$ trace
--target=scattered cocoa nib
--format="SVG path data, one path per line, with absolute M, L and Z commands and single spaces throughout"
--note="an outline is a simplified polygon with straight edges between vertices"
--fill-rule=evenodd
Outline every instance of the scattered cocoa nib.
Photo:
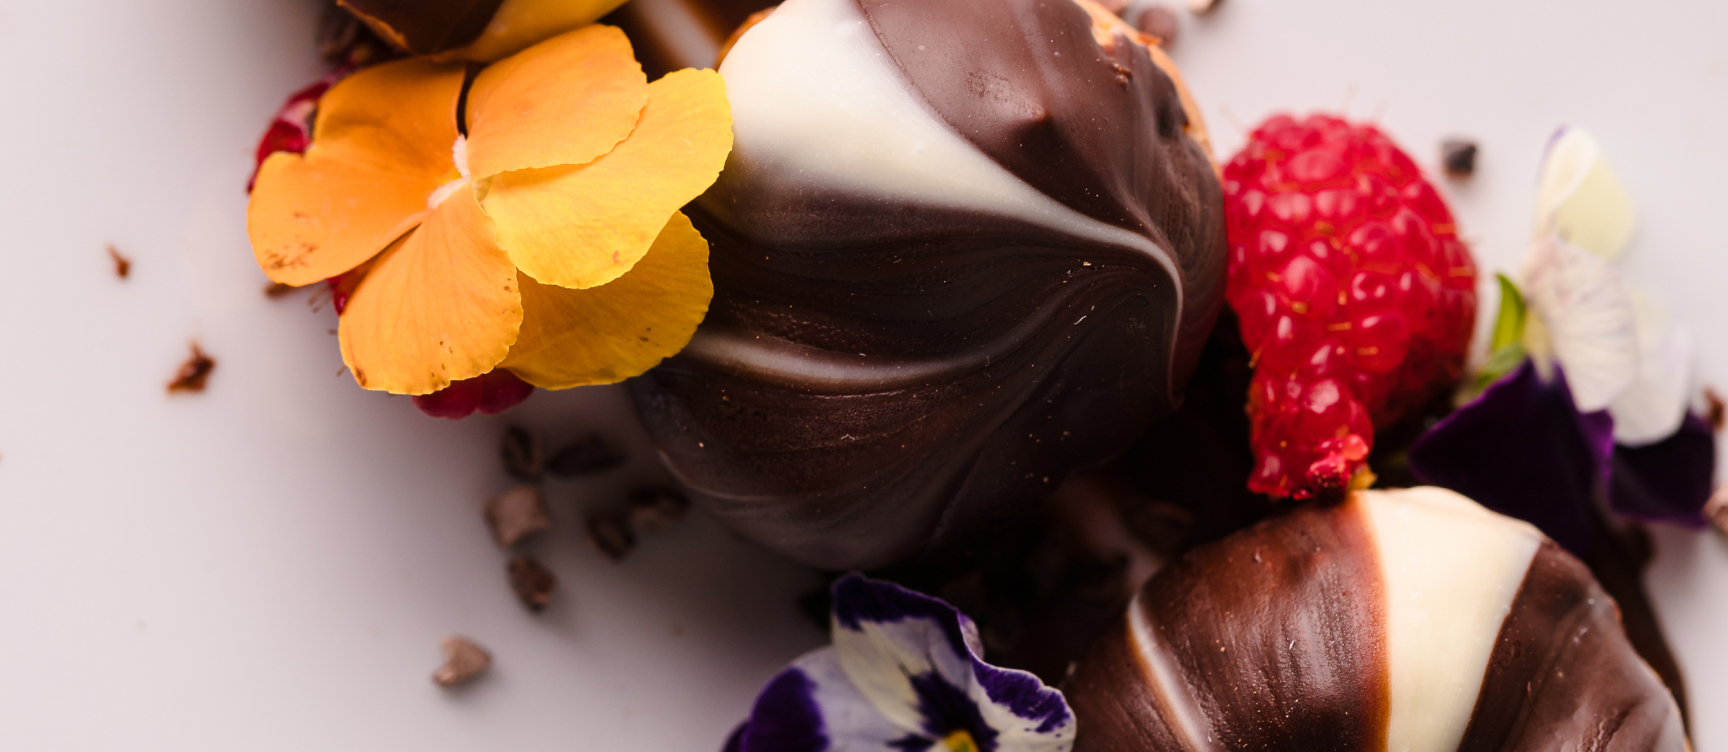
M 1728 419 L 1728 403 L 1725 403 L 1723 397 L 1711 387 L 1704 387 L 1704 398 L 1706 402 L 1706 419 L 1713 430 L 1719 433 L 1723 430 L 1725 423 Z
M 680 491 L 671 487 L 657 486 L 640 488 L 630 494 L 628 515 L 630 527 L 638 533 L 653 533 L 662 532 L 673 527 L 684 518 L 690 506 L 690 500 Z
M 443 640 L 442 647 L 446 660 L 445 664 L 435 671 L 432 677 L 435 683 L 444 688 L 452 688 L 467 683 L 490 668 L 492 661 L 491 655 L 477 644 L 461 636 L 452 635 Z
M 131 260 L 125 256 L 121 254 L 113 244 L 106 245 L 106 251 L 113 261 L 116 275 L 123 280 L 129 277 L 131 266 Z
M 615 512 L 591 514 L 586 523 L 587 537 L 594 548 L 611 561 L 621 561 L 633 548 L 636 542 L 625 515 Z
M 1478 147 L 1474 142 L 1463 139 L 1448 139 L 1442 142 L 1441 151 L 1443 169 L 1447 175 L 1454 178 L 1466 178 L 1471 176 L 1475 169 Z
M 502 438 L 500 451 L 505 470 L 512 477 L 525 482 L 537 482 L 541 477 L 545 468 L 545 458 L 544 445 L 537 433 L 517 426 L 507 428 Z
M 507 574 L 512 589 L 522 604 L 533 613 L 542 612 L 550 602 L 553 591 L 556 587 L 557 581 L 556 577 L 533 557 L 520 555 L 511 558 L 507 566 Z
M 522 485 L 487 501 L 484 508 L 484 516 L 498 546 L 504 549 L 509 549 L 525 538 L 548 528 L 550 524 L 541 492 L 535 486 Z
M 1158 39 L 1161 46 L 1168 47 L 1175 43 L 1179 29 L 1176 13 L 1165 5 L 1151 5 L 1142 10 L 1136 22 L 1137 28 L 1143 33 Z
M 215 360 L 210 357 L 194 342 L 191 346 L 191 354 L 187 361 L 181 366 L 173 380 L 166 386 L 170 394 L 184 392 L 202 392 L 206 388 L 208 379 L 216 364 Z
M 593 475 L 616 469 L 624 464 L 629 457 L 598 435 L 587 435 L 557 450 L 546 463 L 546 470 L 555 476 L 566 478 Z
M 267 298 L 276 299 L 287 295 L 297 290 L 298 288 L 279 282 L 273 282 L 263 287 L 263 293 Z
M 1197 15 L 1203 15 L 1213 11 L 1221 4 L 1222 0 L 1188 0 L 1188 6 L 1191 12 Z

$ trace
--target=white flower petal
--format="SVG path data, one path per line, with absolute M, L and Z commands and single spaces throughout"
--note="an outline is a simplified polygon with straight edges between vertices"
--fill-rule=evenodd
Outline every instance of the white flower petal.
M 1536 203 L 1535 238 L 1555 235 L 1575 246 L 1609 260 L 1617 259 L 1630 239 L 1637 224 L 1636 209 L 1615 172 L 1601 157 L 1599 143 L 1583 129 L 1566 127 L 1555 134 L 1544 156 Z
M 1541 326 L 1526 326 L 1526 348 L 1540 361 L 1548 352 L 1562 365 L 1577 408 L 1584 413 L 1604 409 L 1634 382 L 1638 373 L 1638 340 L 1630 297 L 1613 267 L 1600 257 L 1584 252 L 1551 236 L 1537 241 L 1526 259 L 1522 273 L 1524 293 L 1531 312 L 1541 318 Z
M 909 730 L 921 728 L 923 718 L 919 708 L 919 698 L 911 683 L 911 677 L 933 671 L 954 686 L 967 687 L 972 684 L 972 669 L 969 659 L 956 653 L 942 624 L 929 618 L 909 618 L 891 622 L 862 622 L 858 632 L 836 623 L 832 632 L 839 663 L 862 694 L 896 725 Z
M 815 685 L 813 696 L 822 716 L 830 752 L 896 752 L 888 743 L 906 737 L 907 730 L 890 721 L 856 688 L 840 665 L 836 651 L 833 647 L 825 647 L 807 654 L 795 661 L 791 666 L 802 671 Z
M 1689 332 L 1673 324 L 1666 310 L 1652 298 L 1636 289 L 1630 289 L 1639 347 L 1639 373 L 1631 386 L 1611 403 L 1609 409 L 1614 421 L 1615 438 L 1618 443 L 1630 446 L 1653 444 L 1670 436 L 1680 427 L 1694 392 L 1695 371 L 1692 340 Z

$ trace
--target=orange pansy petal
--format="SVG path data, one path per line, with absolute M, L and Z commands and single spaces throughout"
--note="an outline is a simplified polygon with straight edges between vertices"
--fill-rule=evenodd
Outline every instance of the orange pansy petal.
M 361 387 L 401 394 L 427 394 L 458 380 L 482 375 L 501 363 L 515 340 L 524 315 L 514 267 L 496 243 L 493 230 L 470 190 L 464 187 L 447 198 L 422 226 L 383 254 L 354 292 L 340 321 L 340 341 L 343 358 Z
M 521 276 L 524 317 L 520 337 L 502 365 L 538 387 L 553 389 L 615 382 L 641 374 L 685 347 L 706 313 L 713 291 L 707 268 L 708 245 L 683 214 L 675 213 L 643 259 L 625 276 L 605 286 L 581 291 L 541 284 L 526 275 Z
M 607 26 L 591 26 L 557 36 L 486 68 L 475 80 L 467 99 L 469 166 L 476 180 L 511 170 L 585 164 L 606 153 L 630 135 L 648 98 L 648 83 L 622 30 Z
M 500 242 L 520 269 L 543 284 L 580 289 L 603 285 L 623 275 L 644 255 L 674 212 L 703 192 L 715 180 L 732 146 L 731 117 L 721 77 L 715 71 L 689 69 L 675 72 L 649 85 L 649 99 L 634 133 L 612 151 L 587 165 L 506 172 L 495 177 L 482 203 L 498 227 Z
M 300 286 L 340 274 L 373 256 L 414 227 L 428 210 L 427 197 L 454 174 L 452 147 L 457 136 L 455 110 L 463 79 L 462 67 L 408 59 L 363 70 L 337 84 L 320 101 L 313 143 L 304 155 L 275 153 L 262 165 L 248 210 L 249 233 L 258 263 L 273 281 Z

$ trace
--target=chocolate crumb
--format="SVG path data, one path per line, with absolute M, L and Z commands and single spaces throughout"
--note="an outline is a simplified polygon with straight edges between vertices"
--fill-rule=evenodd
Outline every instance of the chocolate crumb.
M 546 463 L 546 470 L 555 476 L 567 478 L 594 475 L 615 469 L 626 463 L 628 456 L 598 435 L 587 435 L 557 450 Z
M 507 564 L 507 574 L 512 589 L 524 607 L 535 613 L 540 613 L 547 607 L 557 583 L 556 577 L 533 557 L 520 555 L 512 558 Z
M 274 299 L 285 296 L 299 289 L 293 286 L 278 282 L 273 282 L 263 287 L 263 293 L 267 298 Z
M 1704 387 L 1704 397 L 1706 404 L 1706 413 L 1705 417 L 1712 430 L 1719 433 L 1724 428 L 1725 422 L 1728 422 L 1728 403 L 1724 403 L 1724 398 L 1711 387 Z
M 512 477 L 525 482 L 534 482 L 540 480 L 545 468 L 545 458 L 544 445 L 537 433 L 521 427 L 512 426 L 507 428 L 502 438 L 500 451 L 505 470 Z
M 484 649 L 467 638 L 453 635 L 443 639 L 442 647 L 446 660 L 445 664 L 434 672 L 433 681 L 441 687 L 452 688 L 467 683 L 490 668 L 492 661 L 491 655 Z
M 194 342 L 191 346 L 191 355 L 180 368 L 172 381 L 167 386 L 169 393 L 192 392 L 201 392 L 205 390 L 208 378 L 217 363 Z
M 113 244 L 106 245 L 106 251 L 113 261 L 116 275 L 123 280 L 128 278 L 131 267 L 131 263 L 130 259 L 120 253 Z
M 1478 149 L 1474 142 L 1462 139 L 1447 139 L 1442 142 L 1441 151 L 1443 169 L 1448 176 L 1454 178 L 1467 178 L 1474 174 Z
M 1196 15 L 1204 15 L 1215 10 L 1222 0 L 1188 0 L 1188 6 L 1190 11 Z
M 587 537 L 594 548 L 611 561 L 621 561 L 635 546 L 635 538 L 624 515 L 614 512 L 591 514 L 587 521 L 586 528 Z
M 690 506 L 689 498 L 678 490 L 670 487 L 657 486 L 640 488 L 630 494 L 628 520 L 632 529 L 640 533 L 655 533 L 669 530 L 684 518 Z
M 534 486 L 522 485 L 487 501 L 484 508 L 484 516 L 498 546 L 504 549 L 509 549 L 525 538 L 549 528 L 550 522 L 540 490 Z
M 1162 5 L 1152 5 L 1142 10 L 1136 23 L 1137 28 L 1143 33 L 1158 39 L 1161 46 L 1167 47 L 1175 43 L 1179 29 L 1177 16 L 1169 7 Z

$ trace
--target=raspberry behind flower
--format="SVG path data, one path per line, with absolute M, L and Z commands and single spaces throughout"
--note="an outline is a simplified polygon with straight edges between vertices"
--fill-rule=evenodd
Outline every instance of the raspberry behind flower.
M 1362 465 L 1372 447 L 1374 430 L 1398 422 L 1459 380 L 1474 323 L 1476 270 L 1447 206 L 1411 159 L 1375 127 L 1318 114 L 1301 120 L 1280 114 L 1262 124 L 1222 172 L 1230 248 L 1228 301 L 1240 319 L 1242 338 L 1253 355 L 1256 371 L 1248 402 L 1256 464 L 1249 488 L 1276 497 L 1309 498 L 1342 490 Z

